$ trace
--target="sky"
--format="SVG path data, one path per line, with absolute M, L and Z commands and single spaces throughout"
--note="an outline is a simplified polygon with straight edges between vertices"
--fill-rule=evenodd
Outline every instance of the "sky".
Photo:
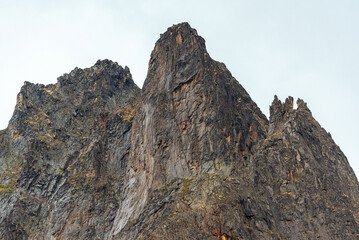
M 283 101 L 287 96 L 300 97 L 307 103 L 317 121 L 330 133 L 347 157 L 358 177 L 359 171 L 359 153 L 358 148 L 359 125 L 357 121 L 359 117 L 359 1 L 305 0 L 296 1 L 280 0 L 233 0 L 196 0 L 150 0 L 115 1 L 107 0 L 97 1 L 91 0 L 63 1 L 45 0 L 0 0 L 0 129 L 5 129 L 11 117 L 16 103 L 16 96 L 25 81 L 47 84 L 56 83 L 57 77 L 69 72 L 76 67 L 84 68 L 91 67 L 99 59 L 110 59 L 130 68 L 134 81 L 141 88 L 145 78 L 151 52 L 157 39 L 168 27 L 181 22 L 189 22 L 206 41 L 207 49 L 213 59 L 223 62 L 268 117 L 269 107 L 275 94 Z

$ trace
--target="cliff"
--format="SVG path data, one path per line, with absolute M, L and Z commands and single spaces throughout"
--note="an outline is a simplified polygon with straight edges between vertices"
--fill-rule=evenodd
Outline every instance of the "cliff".
M 142 91 L 134 84 L 129 70 L 109 60 L 99 61 L 91 68 L 74 70 L 58 78 L 57 83 L 45 86 L 26 82 L 19 93 L 15 110 L 7 128 L 0 133 L 0 239 L 313 239 L 356 239 L 359 235 L 359 188 L 357 180 L 346 158 L 327 132 L 316 121 L 304 101 L 299 99 L 295 110 L 291 96 L 282 103 L 276 96 L 270 108 L 269 121 L 223 63 L 213 60 L 206 51 L 205 42 L 187 22 L 169 27 L 156 43 L 150 59 L 148 72 Z

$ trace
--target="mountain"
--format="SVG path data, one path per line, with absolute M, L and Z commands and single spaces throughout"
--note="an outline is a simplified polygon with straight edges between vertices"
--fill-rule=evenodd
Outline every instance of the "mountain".
M 296 109 L 290 96 L 282 103 L 275 95 L 268 120 L 248 94 L 222 63 L 213 60 L 207 52 L 204 39 L 186 22 L 168 28 L 156 43 L 150 58 L 148 72 L 143 88 L 139 89 L 133 81 L 129 69 L 109 60 L 98 61 L 92 68 L 76 69 L 58 78 L 57 84 L 44 85 L 25 82 L 18 95 L 15 110 L 8 127 L 0 132 L 0 239 L 314 239 L 356 239 L 359 235 L 359 184 L 345 156 L 326 131 L 316 121 L 304 101 L 298 98 Z

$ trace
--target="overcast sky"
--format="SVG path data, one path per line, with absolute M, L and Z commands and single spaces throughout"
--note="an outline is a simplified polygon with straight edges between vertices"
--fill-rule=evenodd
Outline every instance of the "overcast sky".
M 246 89 L 264 113 L 268 116 L 268 110 L 275 93 L 283 100 L 289 95 L 302 98 L 306 101 L 314 116 L 331 135 L 346 155 L 357 175 L 359 174 L 359 155 L 358 150 L 359 120 L 359 1 L 301 0 L 283 1 L 267 0 L 228 1 L 192 0 L 112 1 L 108 0 L 96 1 L 66 1 L 35 0 L 17 1 L 0 0 L 0 129 L 6 128 L 15 106 L 17 94 L 25 81 L 47 84 L 56 82 L 57 77 L 77 67 L 85 68 L 91 66 L 99 59 L 107 58 L 129 67 L 136 83 L 141 87 L 145 78 L 150 54 L 159 35 L 171 25 L 186 21 L 190 23 L 206 41 L 208 51 L 212 58 L 225 63 L 234 76 Z

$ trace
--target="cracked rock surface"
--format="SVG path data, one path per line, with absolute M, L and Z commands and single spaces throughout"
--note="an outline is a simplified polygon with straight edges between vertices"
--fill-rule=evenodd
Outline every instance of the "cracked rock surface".
M 25 82 L 18 96 L 16 107 L 8 127 L 0 132 L 0 239 L 357 239 L 359 235 L 359 187 L 357 179 L 345 156 L 330 136 L 313 117 L 305 101 L 298 99 L 296 109 L 290 96 L 282 103 L 275 95 L 268 120 L 248 94 L 222 63 L 213 60 L 207 52 L 204 39 L 186 22 L 168 28 L 156 43 L 150 57 L 148 73 L 143 88 L 139 89 L 133 81 L 129 69 L 109 60 L 98 61 L 94 66 L 84 69 L 77 68 L 59 78 L 56 84 L 44 85 Z

